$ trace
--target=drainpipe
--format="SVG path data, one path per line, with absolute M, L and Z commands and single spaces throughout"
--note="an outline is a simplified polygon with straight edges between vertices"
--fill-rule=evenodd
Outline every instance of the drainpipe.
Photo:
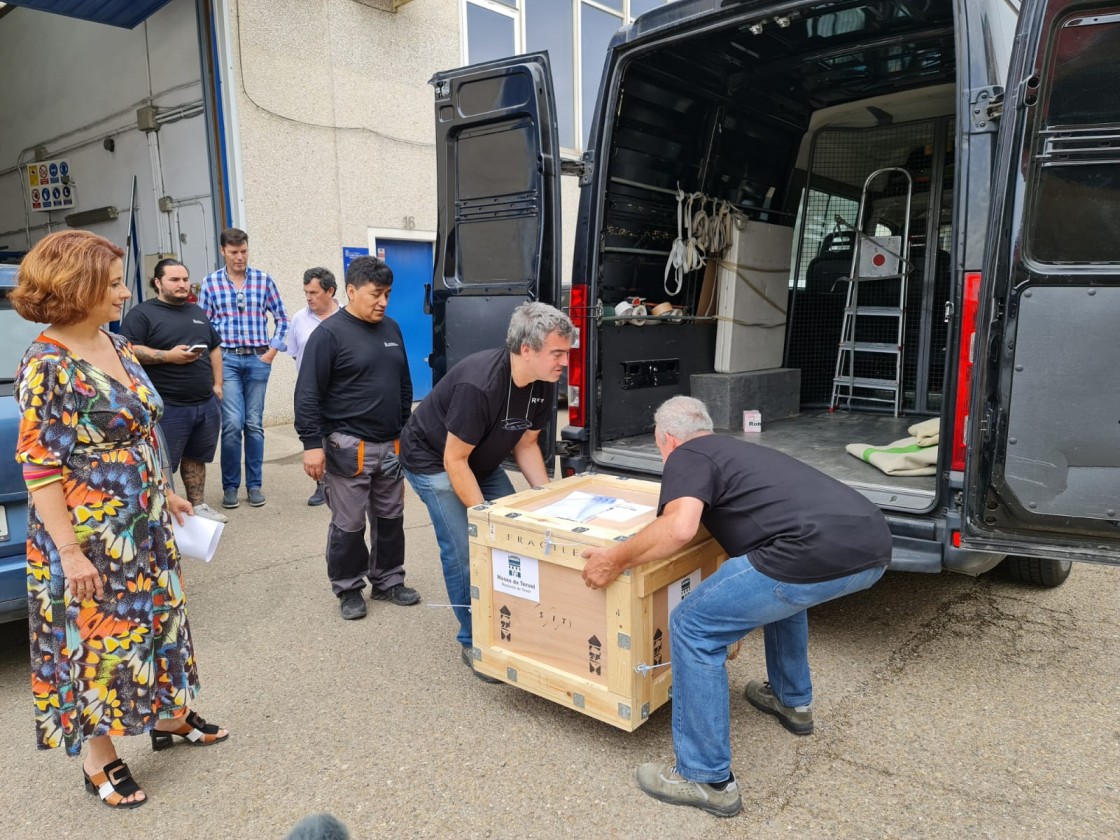
M 165 213 L 161 211 L 160 201 L 164 194 L 162 170 L 158 140 L 158 132 L 161 124 L 157 116 L 156 106 L 148 105 L 137 110 L 137 127 L 146 134 L 152 175 L 153 205 L 156 212 L 157 239 L 157 251 L 165 251 L 169 253 L 178 253 L 171 240 L 170 224 Z

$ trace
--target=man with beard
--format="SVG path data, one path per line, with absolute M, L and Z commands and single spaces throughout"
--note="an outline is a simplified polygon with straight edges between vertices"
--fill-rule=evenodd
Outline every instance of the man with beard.
M 163 259 L 156 264 L 152 283 L 159 297 L 131 307 L 121 323 L 121 333 L 132 342 L 135 353 L 164 402 L 165 408 L 159 427 L 166 442 L 167 458 L 171 473 L 179 471 L 183 481 L 185 497 L 193 504 L 196 514 L 225 523 L 228 518 L 204 503 L 206 464 L 213 461 L 221 427 L 222 367 L 220 338 L 202 309 L 189 301 L 191 290 L 188 269 L 176 259 Z

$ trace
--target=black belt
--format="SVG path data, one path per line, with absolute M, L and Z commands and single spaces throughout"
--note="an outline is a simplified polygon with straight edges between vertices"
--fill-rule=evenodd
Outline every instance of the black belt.
M 251 354 L 256 355 L 260 355 L 266 352 L 271 348 L 267 345 L 262 346 L 242 347 L 223 347 L 223 350 L 238 355 L 247 355 Z

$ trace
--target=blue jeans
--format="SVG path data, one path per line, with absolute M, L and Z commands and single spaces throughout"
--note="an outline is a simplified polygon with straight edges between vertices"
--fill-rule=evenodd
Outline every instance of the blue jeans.
M 263 481 L 264 437 L 263 416 L 266 390 L 272 366 L 253 354 L 240 355 L 222 350 L 223 377 L 221 467 L 223 490 L 238 489 L 241 484 L 242 439 L 244 435 L 245 484 L 246 488 L 261 488 Z
M 883 575 L 885 568 L 874 568 L 829 581 L 801 584 L 781 582 L 756 570 L 744 555 L 727 560 L 720 569 L 683 600 L 670 617 L 671 637 L 673 738 L 678 772 L 687 780 L 704 783 L 727 780 L 731 771 L 729 690 L 726 665 L 727 648 L 757 627 L 763 626 L 767 672 L 774 694 L 782 704 L 791 707 L 811 704 L 812 691 L 808 657 L 808 608 L 870 587 Z
M 467 510 L 452 488 L 449 476 L 446 472 L 431 474 L 418 474 L 405 469 L 404 474 L 409 483 L 428 509 L 437 540 L 449 602 L 460 624 L 457 640 L 463 647 L 473 646 L 471 614 L 468 524 Z M 513 494 L 513 485 L 503 469 L 499 468 L 478 480 L 483 497 L 488 501 Z

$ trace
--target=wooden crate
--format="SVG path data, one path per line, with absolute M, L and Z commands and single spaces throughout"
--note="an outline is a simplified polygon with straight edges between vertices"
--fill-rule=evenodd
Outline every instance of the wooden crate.
M 672 696 L 668 618 L 672 606 L 714 572 L 727 556 L 703 529 L 689 545 L 670 558 L 631 569 L 606 589 L 592 590 L 583 584 L 581 551 L 590 546 L 604 547 L 628 538 L 656 517 L 659 483 L 597 475 L 581 475 L 555 482 L 544 488 L 524 491 L 469 510 L 471 589 L 474 643 L 472 654 L 476 670 L 630 732 Z M 597 516 L 581 523 L 538 512 L 575 491 L 614 498 L 653 508 L 623 522 Z

